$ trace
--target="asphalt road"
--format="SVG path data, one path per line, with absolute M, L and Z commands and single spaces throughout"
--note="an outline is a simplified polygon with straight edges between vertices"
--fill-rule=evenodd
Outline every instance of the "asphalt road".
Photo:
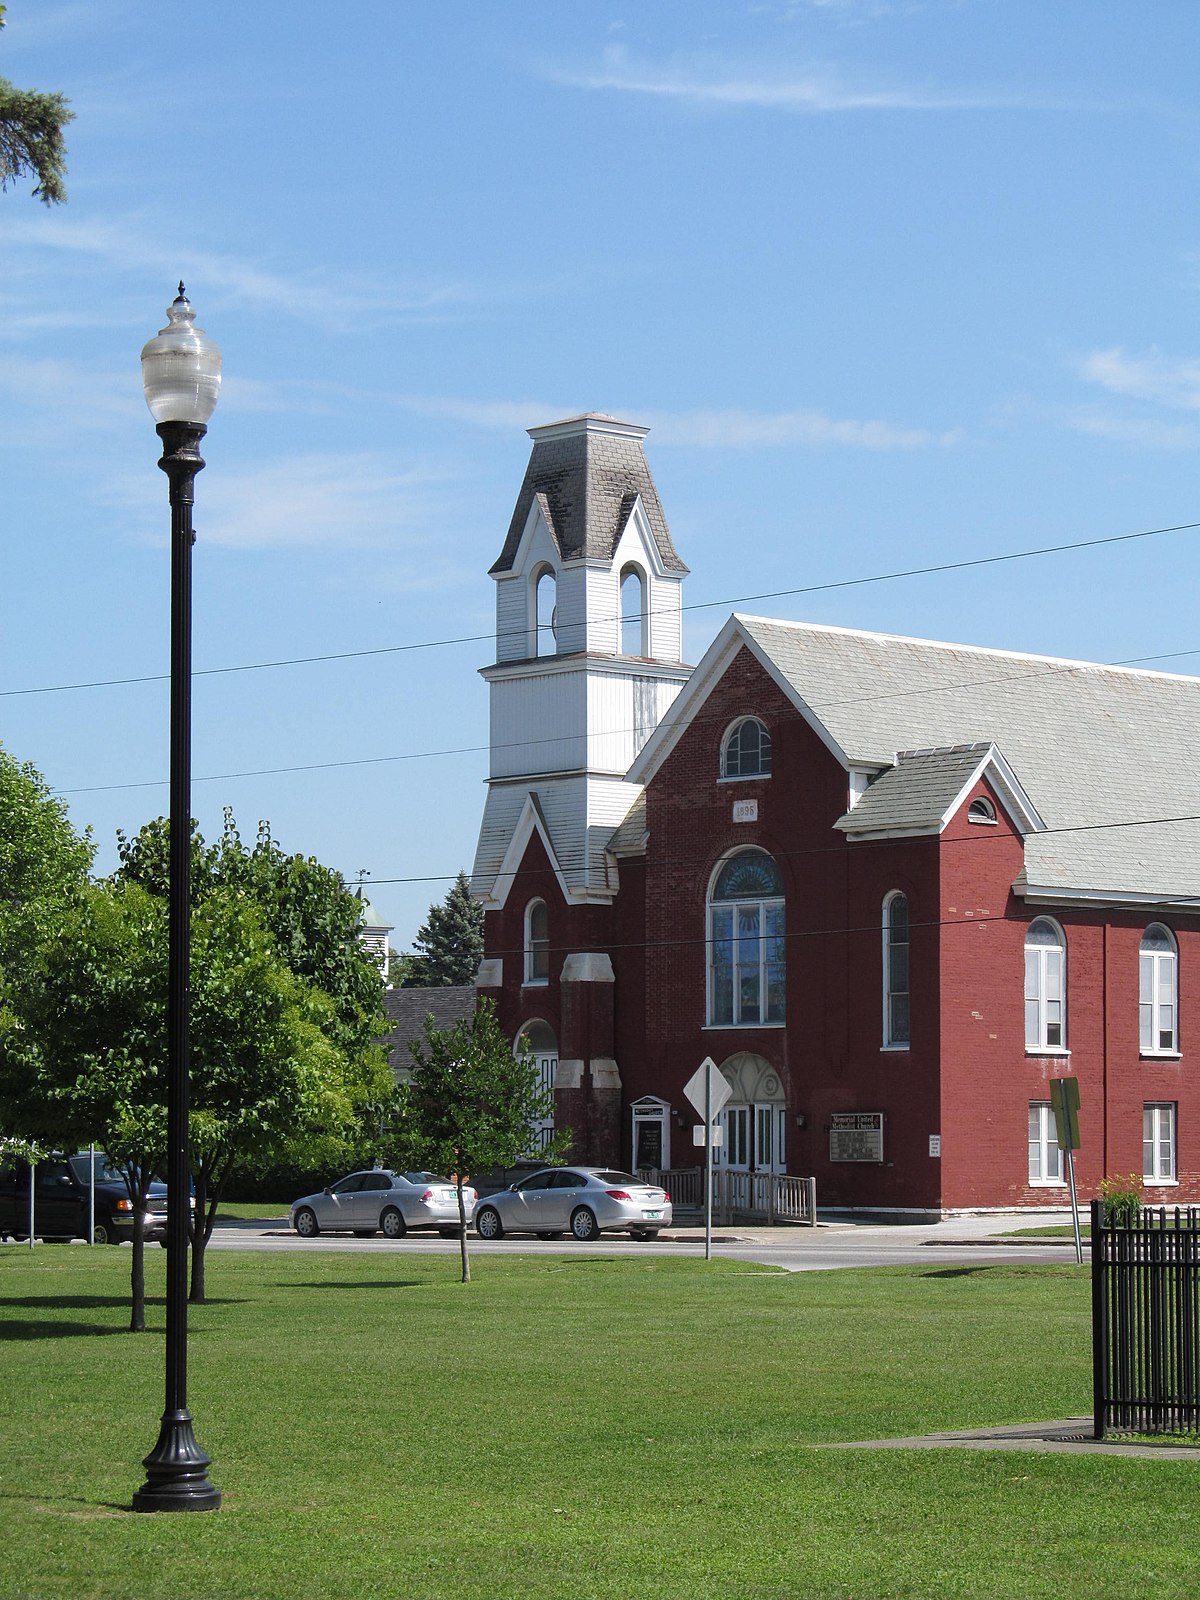
M 1037 1263 L 1074 1261 L 1072 1242 L 1005 1240 L 997 1236 L 1010 1229 L 1034 1225 L 1027 1216 L 968 1218 L 921 1226 L 857 1224 L 820 1225 L 815 1229 L 714 1227 L 712 1255 L 796 1272 L 897 1265 L 918 1265 L 930 1268 L 981 1266 L 1003 1262 Z M 325 1250 L 378 1254 L 458 1254 L 458 1241 L 410 1233 L 402 1241 L 325 1234 L 306 1242 L 280 1224 L 218 1223 L 209 1248 L 296 1252 Z M 470 1235 L 472 1259 L 508 1254 L 568 1254 L 638 1256 L 650 1254 L 704 1257 L 704 1229 L 680 1228 L 653 1241 L 636 1242 L 623 1235 L 608 1235 L 596 1243 L 582 1244 L 572 1240 L 542 1241 L 527 1236 L 486 1242 Z M 1037 1217 L 1038 1223 L 1062 1219 Z

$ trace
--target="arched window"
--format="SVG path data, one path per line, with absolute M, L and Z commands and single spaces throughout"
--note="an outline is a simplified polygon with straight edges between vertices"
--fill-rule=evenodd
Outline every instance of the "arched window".
M 979 797 L 971 801 L 968 810 L 968 822 L 979 824 L 995 824 L 997 820 L 995 808 L 991 800 L 985 797 Z
M 557 649 L 556 578 L 553 569 L 543 566 L 536 575 L 534 581 L 535 634 L 535 656 L 555 655 Z
M 1152 924 L 1146 930 L 1140 942 L 1139 957 L 1139 1024 L 1141 1052 L 1145 1054 L 1178 1052 L 1177 953 L 1175 942 L 1169 930 L 1161 924 Z
M 1024 997 L 1026 1049 L 1030 1051 L 1066 1050 L 1065 1018 L 1066 996 L 1066 943 L 1062 930 L 1049 918 L 1038 918 L 1031 925 L 1025 938 L 1025 966 Z
M 637 566 L 630 564 L 623 568 L 620 577 L 620 654 L 627 656 L 649 657 L 650 653 L 649 644 L 649 621 L 644 576 Z
M 525 917 L 524 964 L 524 981 L 525 985 L 546 984 L 549 980 L 549 932 L 547 907 L 542 900 L 533 900 L 527 906 Z
M 882 916 L 883 962 L 883 1043 L 885 1048 L 908 1047 L 910 1040 L 910 1025 L 909 912 L 907 898 L 902 892 L 894 891 L 884 899 Z
M 770 734 L 763 723 L 755 717 L 747 717 L 734 724 L 726 736 L 722 752 L 721 775 L 726 778 L 770 775 L 772 764 L 772 746 Z
M 735 1026 L 783 1023 L 785 1010 L 785 927 L 783 887 L 777 864 L 766 852 L 750 848 L 731 857 L 719 869 L 710 892 L 708 908 L 708 1023 Z

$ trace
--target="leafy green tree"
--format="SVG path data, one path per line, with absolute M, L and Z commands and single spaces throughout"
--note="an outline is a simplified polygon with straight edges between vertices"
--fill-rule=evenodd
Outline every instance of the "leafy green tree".
M 51 1148 L 74 1148 L 95 1138 L 123 1172 L 135 1219 L 131 1273 L 131 1330 L 145 1330 L 143 1219 L 154 1174 L 162 1167 L 166 1144 L 166 1057 L 167 927 L 163 904 L 133 884 L 86 886 L 38 950 L 36 978 L 25 995 L 23 1027 L 0 1042 L 0 1111 L 6 1123 Z
M 26 969 L 39 942 L 86 883 L 95 850 L 89 834 L 79 835 L 70 824 L 65 803 L 54 796 L 35 766 L 19 763 L 0 745 L 0 986 L 7 975 L 15 983 Z
M 207 847 L 193 822 L 191 883 L 193 920 L 192 1110 L 190 1124 L 197 1187 L 191 1293 L 197 1301 L 204 1296 L 204 1256 L 222 1194 L 236 1168 L 252 1160 L 308 1155 L 331 1160 L 376 1134 L 395 1086 L 379 1041 L 386 1030 L 378 966 L 358 941 L 362 905 L 337 873 L 312 858 L 285 853 L 262 822 L 253 848 L 246 847 L 228 810 L 220 840 Z M 158 817 L 131 838 L 118 835 L 119 879 L 140 885 L 164 902 L 169 890 L 169 821 Z M 203 945 L 204 930 L 224 919 L 228 960 L 223 967 L 220 940 Z M 239 969 L 259 1003 L 248 1011 L 239 1003 Z M 214 986 L 208 1000 L 202 986 L 207 972 Z
M 497 1021 L 494 1002 L 482 998 L 471 1016 L 441 1030 L 427 1016 L 423 1040 L 410 1043 L 414 1064 L 410 1090 L 413 1117 L 423 1154 L 432 1167 L 449 1173 L 457 1184 L 462 1282 L 471 1281 L 463 1187 L 471 1172 L 512 1165 L 529 1150 L 532 1125 L 552 1113 L 553 1096 L 543 1089 L 525 1037 L 514 1054 Z M 541 1154 L 547 1160 L 554 1160 L 570 1143 L 570 1130 L 562 1130 Z
M 65 202 L 65 163 L 66 149 L 63 131 L 74 115 L 62 94 L 19 90 L 6 79 L 0 78 L 0 191 L 27 174 L 37 180 L 32 193 L 47 205 Z M 5 6 L 0 5 L 0 30 L 5 26 Z
M 432 905 L 425 923 L 414 940 L 415 951 L 402 987 L 431 987 L 469 985 L 473 983 L 483 954 L 484 940 L 484 915 L 482 906 L 471 897 L 468 876 L 461 870 L 442 903 Z

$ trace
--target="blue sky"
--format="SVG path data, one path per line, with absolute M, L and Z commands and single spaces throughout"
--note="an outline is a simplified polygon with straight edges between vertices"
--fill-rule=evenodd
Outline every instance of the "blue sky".
M 283 844 L 370 879 L 400 949 L 473 851 L 483 797 L 494 561 L 528 458 L 525 428 L 591 408 L 650 425 L 647 451 L 689 579 L 686 657 L 694 661 L 742 597 L 1200 521 L 1195 467 L 1200 434 L 1200 118 L 1195 93 L 1200 11 L 1191 0 L 1142 5 L 1091 0 L 686 0 L 638 3 L 207 0 L 10 0 L 0 74 L 71 98 L 68 205 L 49 212 L 19 187 L 0 199 L 0 742 L 37 765 L 97 838 L 100 870 L 116 864 L 114 836 L 167 809 L 166 683 L 55 689 L 167 671 L 167 493 L 137 363 L 180 278 L 225 358 L 225 382 L 196 489 L 194 810 L 210 835 L 229 804 L 247 836 L 266 817 Z M 1051 557 L 747 603 L 750 611 L 1056 655 L 1200 671 L 1197 530 Z M 354 658 L 228 673 L 212 669 L 350 652 Z

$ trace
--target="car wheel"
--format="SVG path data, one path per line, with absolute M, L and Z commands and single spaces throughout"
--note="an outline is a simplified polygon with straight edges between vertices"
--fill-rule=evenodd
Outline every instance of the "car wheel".
M 657 1237 L 659 1229 L 630 1229 L 631 1237 L 635 1240 L 642 1241 L 651 1240 Z
M 487 1240 L 502 1238 L 504 1230 L 499 1213 L 493 1207 L 485 1207 L 477 1215 L 475 1219 L 475 1229 L 480 1238 Z
M 544 1231 L 538 1232 L 536 1236 L 540 1239 L 549 1241 L 562 1238 L 562 1230 L 555 1230 L 553 1231 Z
M 407 1225 L 400 1211 L 394 1207 L 389 1207 L 382 1214 L 380 1220 L 380 1226 L 385 1237 L 392 1239 L 402 1238 L 407 1233 Z
M 578 1207 L 572 1215 L 570 1223 L 573 1236 L 580 1241 L 589 1241 L 597 1237 L 600 1230 L 594 1213 L 586 1207 Z
M 299 1236 L 306 1239 L 314 1238 L 319 1234 L 320 1230 L 316 1215 L 310 1208 L 304 1207 L 297 1212 L 294 1219 L 294 1228 Z

